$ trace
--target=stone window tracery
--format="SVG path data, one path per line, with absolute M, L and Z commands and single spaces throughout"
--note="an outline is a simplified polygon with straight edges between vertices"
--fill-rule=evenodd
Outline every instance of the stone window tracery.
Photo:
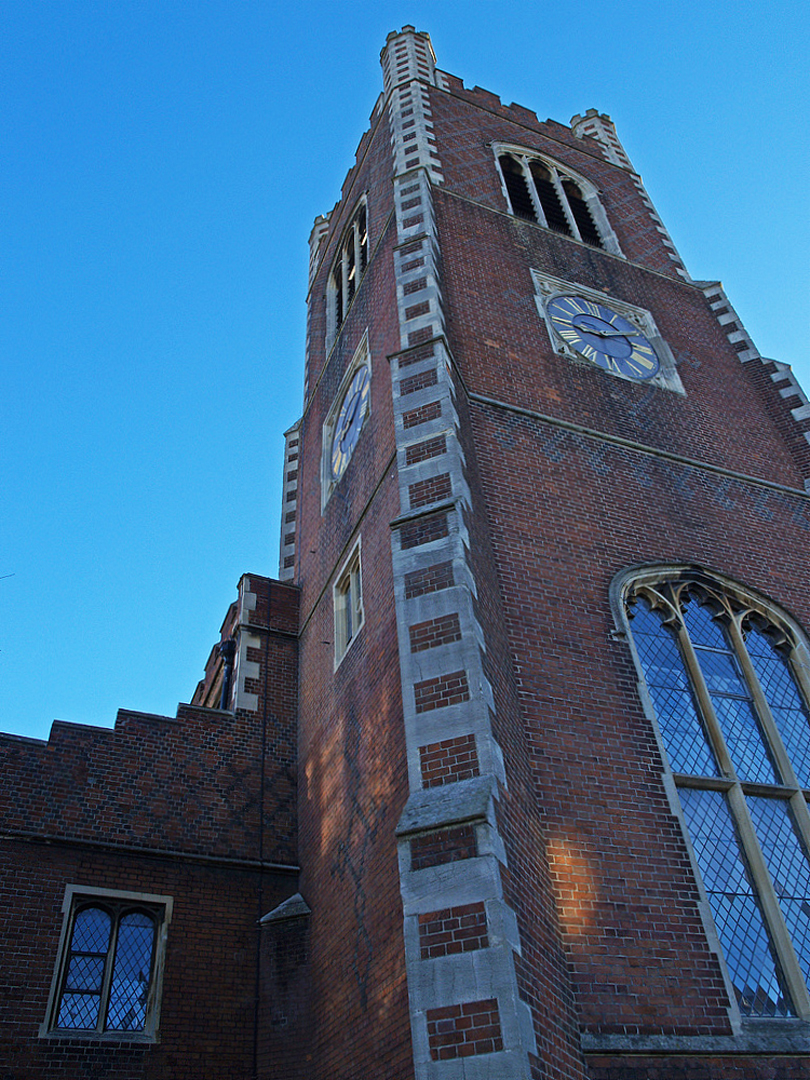
M 627 591 L 626 602 L 633 642 L 706 896 L 742 1017 L 810 1017 L 810 817 L 807 801 L 810 796 L 810 686 L 807 650 L 795 627 L 783 616 L 743 590 L 699 573 L 638 577 Z
M 535 223 L 594 247 L 621 254 L 617 240 L 611 229 L 595 188 L 588 181 L 549 159 L 543 158 L 530 151 L 509 147 L 496 148 L 497 159 L 509 208 L 514 215 Z

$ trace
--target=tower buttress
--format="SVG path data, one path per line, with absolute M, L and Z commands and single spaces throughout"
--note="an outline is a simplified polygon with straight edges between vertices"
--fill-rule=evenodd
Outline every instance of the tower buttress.
M 606 160 L 627 170 L 632 174 L 634 183 L 650 213 L 652 219 L 671 260 L 675 265 L 678 274 L 687 281 L 691 279 L 666 227 L 663 223 L 647 193 L 640 175 L 635 170 L 616 132 L 616 127 L 609 115 L 598 113 L 596 109 L 592 108 L 587 110 L 584 116 L 578 114 L 571 118 L 571 129 L 578 138 L 589 136 L 595 139 L 600 145 Z

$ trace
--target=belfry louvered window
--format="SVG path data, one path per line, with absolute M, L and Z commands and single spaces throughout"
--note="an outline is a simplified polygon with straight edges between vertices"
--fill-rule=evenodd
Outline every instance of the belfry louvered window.
M 511 152 L 499 154 L 498 161 L 513 214 L 595 247 L 605 248 L 609 246 L 595 219 L 605 217 L 593 191 L 583 189 L 587 186 L 568 175 L 553 163 L 526 154 Z
M 329 280 L 330 317 L 331 329 L 330 336 L 334 338 L 345 319 L 368 263 L 368 236 L 366 207 L 363 203 L 356 212 L 341 241 L 338 253 Z
M 741 1014 L 750 1017 L 810 1017 L 810 862 L 810 813 L 810 722 L 806 649 L 785 619 L 737 589 L 726 589 L 701 575 L 635 583 L 627 597 L 631 631 L 697 863 Z

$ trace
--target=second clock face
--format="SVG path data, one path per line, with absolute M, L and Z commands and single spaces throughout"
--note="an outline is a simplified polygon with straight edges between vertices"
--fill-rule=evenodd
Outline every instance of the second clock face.
M 362 365 L 354 374 L 343 398 L 334 428 L 331 450 L 331 468 L 334 481 L 339 480 L 345 470 L 358 439 L 368 408 L 370 384 L 370 374 L 368 366 Z
M 555 296 L 547 305 L 547 313 L 558 336 L 586 359 L 604 369 L 635 380 L 648 380 L 658 373 L 660 363 L 657 354 L 648 339 L 629 321 L 606 306 L 578 295 Z

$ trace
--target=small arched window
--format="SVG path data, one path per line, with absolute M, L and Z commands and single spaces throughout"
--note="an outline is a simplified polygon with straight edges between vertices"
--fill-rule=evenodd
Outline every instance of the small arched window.
M 58 962 L 47 1031 L 67 1033 L 91 1033 L 103 1037 L 119 1037 L 125 1034 L 154 1035 L 157 1020 L 158 994 L 156 987 L 161 967 L 162 930 L 167 922 L 167 903 L 142 903 L 110 894 L 94 896 L 74 895 L 69 906 L 62 953 Z
M 620 254 L 618 244 L 594 189 L 580 178 L 576 178 L 557 164 L 517 150 L 509 150 L 498 154 L 498 162 L 509 202 L 509 209 L 514 215 L 536 223 L 592 246 Z
M 805 648 L 788 620 L 752 596 L 698 573 L 636 578 L 625 596 L 635 650 L 678 794 L 682 813 L 741 1014 L 750 1017 L 810 1017 L 810 813 L 810 717 Z
M 336 259 L 329 277 L 328 291 L 329 309 L 329 336 L 332 341 L 339 331 L 345 319 L 368 263 L 368 235 L 366 206 L 364 202 L 357 210 L 341 241 Z

